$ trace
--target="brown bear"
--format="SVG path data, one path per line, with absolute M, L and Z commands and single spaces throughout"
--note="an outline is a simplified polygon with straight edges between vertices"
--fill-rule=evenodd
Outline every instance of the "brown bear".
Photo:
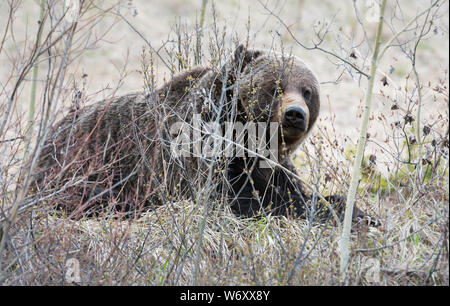
M 319 84 L 311 70 L 298 57 L 262 50 L 251 50 L 239 45 L 232 57 L 219 67 L 199 67 L 176 75 L 159 89 L 105 100 L 80 110 L 73 110 L 53 128 L 46 140 L 39 159 L 32 193 L 48 200 L 53 199 L 58 208 L 75 218 L 112 210 L 136 216 L 147 206 L 183 198 L 201 199 L 216 203 L 225 198 L 234 213 L 241 216 L 254 216 L 260 214 L 293 215 L 321 222 L 330 217 L 330 206 L 341 217 L 345 203 L 339 195 L 325 197 L 329 205 L 317 196 L 306 193 L 290 160 L 289 154 L 297 148 L 311 130 L 319 114 L 320 103 Z M 232 132 L 227 135 L 241 140 L 233 142 L 222 136 L 225 130 Z M 364 217 L 363 213 L 355 207 L 354 220 Z M 226 153 L 231 143 L 236 145 L 231 155 Z M 252 136 L 257 129 L 259 138 Z

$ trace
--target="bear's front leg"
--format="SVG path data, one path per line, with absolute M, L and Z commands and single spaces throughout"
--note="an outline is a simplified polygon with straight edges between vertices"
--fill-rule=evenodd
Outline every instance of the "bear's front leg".
M 231 208 L 236 215 L 249 217 L 264 213 L 278 215 L 300 215 L 304 210 L 305 205 L 309 199 L 303 192 L 299 182 L 293 177 L 288 175 L 285 171 L 280 168 L 260 168 L 256 166 L 260 164 L 254 161 L 246 162 L 242 159 L 236 158 L 233 161 L 228 170 L 228 179 L 232 188 L 229 192 Z
M 341 223 L 342 222 L 345 214 L 346 198 L 339 195 L 332 195 L 323 197 L 323 199 L 316 195 L 307 196 L 300 181 L 297 180 L 293 174 L 297 174 L 295 168 L 289 159 L 282 163 L 284 169 L 280 170 L 278 185 L 285 188 L 282 188 L 284 195 L 280 197 L 285 200 L 284 211 L 289 211 L 288 207 L 292 208 L 296 216 L 310 220 L 313 222 L 325 222 L 328 220 L 336 221 L 333 215 L 335 214 Z M 354 223 L 363 223 L 374 226 L 377 226 L 379 223 L 377 219 L 366 214 L 355 205 L 354 204 L 352 219 Z M 286 203 L 286 198 L 288 199 Z

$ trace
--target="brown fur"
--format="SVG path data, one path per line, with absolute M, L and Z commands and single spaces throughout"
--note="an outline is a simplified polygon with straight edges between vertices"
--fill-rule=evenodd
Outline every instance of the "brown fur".
M 99 212 L 99 206 L 113 203 L 112 208 L 123 211 L 139 212 L 150 203 L 161 203 L 181 197 L 197 198 L 198 186 L 203 186 L 209 170 L 201 158 L 176 158 L 170 154 L 169 142 L 175 139 L 168 131 L 173 122 L 184 121 L 191 124 L 193 115 L 200 112 L 203 120 L 222 123 L 226 121 L 241 122 L 258 121 L 282 123 L 284 110 L 290 106 L 298 106 L 305 110 L 307 126 L 306 131 L 279 128 L 279 160 L 284 168 L 295 171 L 287 155 L 303 141 L 318 117 L 320 105 L 318 82 L 308 67 L 296 57 L 287 57 L 261 50 L 247 50 L 241 46 L 236 50 L 234 59 L 220 69 L 198 68 L 175 75 L 173 79 L 151 94 L 136 93 L 99 102 L 80 111 L 72 111 L 54 127 L 42 151 L 33 187 L 33 193 L 49 193 L 60 190 L 54 202 L 62 209 L 73 217 Z M 240 215 L 253 215 L 263 211 L 279 214 L 294 214 L 305 217 L 312 205 L 317 213 L 328 216 L 329 212 L 325 207 L 311 201 L 311 197 L 304 192 L 299 181 L 282 168 L 262 169 L 256 167 L 255 159 L 233 158 L 224 163 L 217 158 L 215 174 L 210 182 L 216 186 L 214 190 L 225 190 L 233 211 Z M 217 193 L 216 197 L 223 197 L 224 193 Z M 343 208 L 338 204 L 338 213 Z

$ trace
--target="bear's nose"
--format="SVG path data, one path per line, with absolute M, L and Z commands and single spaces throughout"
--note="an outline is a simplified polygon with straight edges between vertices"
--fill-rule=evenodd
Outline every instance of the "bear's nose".
M 288 108 L 287 108 L 284 114 L 284 123 L 288 126 L 294 127 L 302 130 L 306 130 L 306 115 L 305 111 L 301 108 L 297 106 L 292 106 Z

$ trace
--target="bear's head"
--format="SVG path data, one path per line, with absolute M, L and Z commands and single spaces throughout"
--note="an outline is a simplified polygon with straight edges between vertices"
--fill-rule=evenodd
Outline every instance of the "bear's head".
M 209 120 L 214 119 L 217 115 L 222 116 L 236 113 L 243 121 L 252 122 L 278 122 L 279 136 L 279 154 L 286 151 L 290 152 L 296 149 L 312 128 L 318 116 L 320 107 L 319 90 L 319 83 L 314 75 L 304 62 L 295 56 L 278 53 L 269 50 L 247 49 L 241 45 L 236 50 L 233 57 L 222 67 L 210 70 L 200 81 L 199 86 L 203 91 L 200 106 L 209 108 L 206 113 L 210 115 L 213 109 L 216 113 Z M 235 112 L 230 112 L 231 107 Z
M 320 107 L 319 84 L 315 76 L 305 63 L 295 56 L 282 54 L 264 50 L 249 50 L 240 45 L 235 52 L 235 86 L 238 86 L 238 98 L 241 106 L 252 121 L 259 121 L 278 122 L 282 138 L 280 143 L 289 151 L 294 150 L 304 139 L 313 126 L 318 116 Z

